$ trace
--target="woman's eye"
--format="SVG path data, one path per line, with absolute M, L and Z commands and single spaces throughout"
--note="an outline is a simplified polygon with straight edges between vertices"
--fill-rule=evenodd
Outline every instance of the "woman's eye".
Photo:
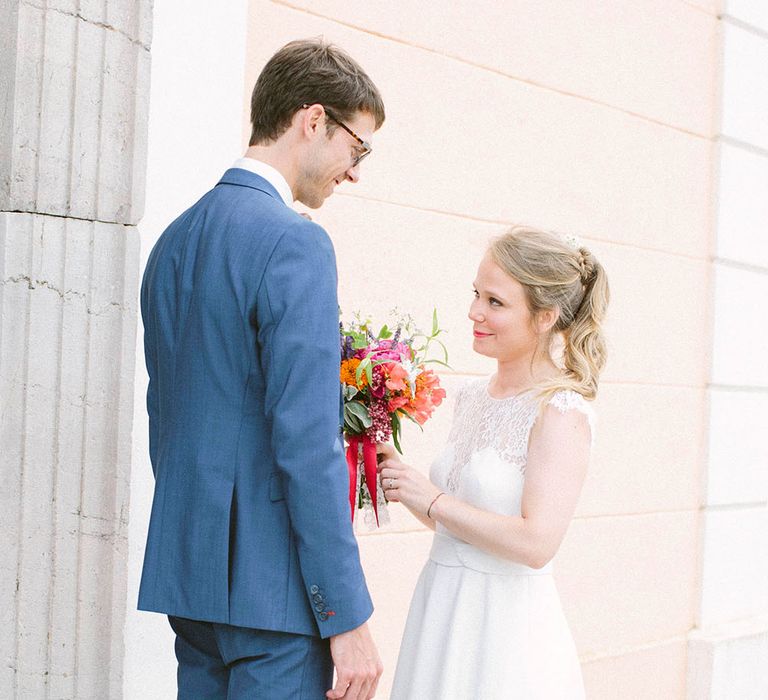
M 475 298 L 479 298 L 479 294 L 477 290 L 475 289 L 472 290 L 473 295 Z
M 489 300 L 490 305 L 499 306 L 501 305 L 501 302 L 497 299 L 492 297 Z

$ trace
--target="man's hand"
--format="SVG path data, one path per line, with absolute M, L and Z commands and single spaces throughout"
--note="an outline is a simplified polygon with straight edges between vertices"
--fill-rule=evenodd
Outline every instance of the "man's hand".
M 325 694 L 329 700 L 370 700 L 374 697 L 383 668 L 377 649 L 371 637 L 367 622 L 357 628 L 330 638 L 331 653 L 337 676 L 336 686 Z

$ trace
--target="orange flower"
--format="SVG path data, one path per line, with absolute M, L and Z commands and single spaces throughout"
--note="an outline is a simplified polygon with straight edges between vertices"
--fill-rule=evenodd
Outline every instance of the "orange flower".
M 350 358 L 341 362 L 340 373 L 340 379 L 342 383 L 356 387 L 361 389 L 367 385 L 367 377 L 364 371 L 363 374 L 362 372 L 359 384 L 356 379 L 356 371 L 361 361 L 359 358 Z
M 424 370 L 416 377 L 416 395 L 409 403 L 408 407 L 404 409 L 421 425 L 429 419 L 437 406 L 441 404 L 446 395 L 445 390 L 440 387 L 437 375 L 431 370 Z

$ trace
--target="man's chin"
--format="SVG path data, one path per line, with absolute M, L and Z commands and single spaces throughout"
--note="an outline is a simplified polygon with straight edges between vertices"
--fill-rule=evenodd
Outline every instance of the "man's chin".
M 325 201 L 325 198 L 315 197 L 297 197 L 297 201 L 301 202 L 305 206 L 311 209 L 319 209 Z

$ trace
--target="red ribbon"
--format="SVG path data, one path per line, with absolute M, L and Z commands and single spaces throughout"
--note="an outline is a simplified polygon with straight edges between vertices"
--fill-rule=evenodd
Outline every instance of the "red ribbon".
M 377 458 L 376 445 L 368 436 L 347 436 L 348 444 L 346 455 L 349 473 L 349 496 L 351 511 L 351 517 L 353 522 L 356 510 L 358 459 L 359 447 L 362 443 L 365 481 L 370 494 L 377 524 L 379 524 L 377 502 Z

